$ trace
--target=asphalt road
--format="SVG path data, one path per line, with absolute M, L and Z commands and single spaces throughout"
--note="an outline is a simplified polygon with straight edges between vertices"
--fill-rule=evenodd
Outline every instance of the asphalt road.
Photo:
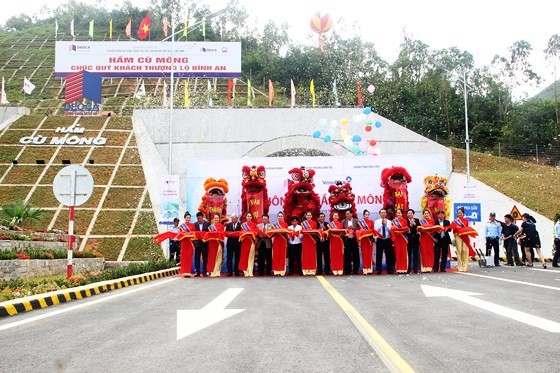
M 422 372 L 507 372 L 516 371 L 549 372 L 559 370 L 556 363 L 560 338 L 560 313 L 557 299 L 560 291 L 560 271 L 531 269 L 499 268 L 481 269 L 473 266 L 470 274 L 451 273 L 401 276 L 371 276 L 325 277 L 326 283 L 314 277 L 215 278 L 163 279 L 82 300 L 6 318 L 0 319 L 0 372 L 77 372 L 196 371 L 265 372 L 294 371 L 388 371 L 389 361 L 398 361 L 394 367 Z M 243 311 L 184 338 L 177 340 L 177 310 L 199 310 L 232 287 L 244 289 L 225 308 Z M 423 290 L 435 289 L 466 291 L 479 294 L 465 297 L 475 299 L 475 305 L 465 302 L 461 295 L 455 298 L 447 296 L 427 297 Z M 533 326 L 525 323 L 534 316 L 540 317 Z M 523 312 L 521 320 L 512 318 L 518 311 Z M 338 295 L 332 296 L 327 287 L 332 287 Z

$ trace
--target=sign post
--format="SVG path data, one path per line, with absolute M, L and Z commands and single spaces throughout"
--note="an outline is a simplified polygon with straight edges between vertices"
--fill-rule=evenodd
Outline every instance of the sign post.
M 91 196 L 94 184 L 92 175 L 88 170 L 81 166 L 76 165 L 72 165 L 66 167 L 59 171 L 54 180 L 53 185 L 53 191 L 58 201 L 64 205 L 69 207 L 68 247 L 67 266 L 67 278 L 72 277 L 72 251 L 75 240 L 74 229 L 75 216 L 74 212 L 75 206 L 79 206 L 86 202 Z

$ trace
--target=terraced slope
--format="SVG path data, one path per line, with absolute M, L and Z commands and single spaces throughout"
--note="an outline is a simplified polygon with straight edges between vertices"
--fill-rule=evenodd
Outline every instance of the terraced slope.
M 161 249 L 150 242 L 151 235 L 158 233 L 138 152 L 130 118 L 114 117 L 75 117 L 32 115 L 22 117 L 0 133 L 0 205 L 20 199 L 29 201 L 47 212 L 43 221 L 33 228 L 39 230 L 61 229 L 67 231 L 68 221 L 67 209 L 58 203 L 52 191 L 52 183 L 58 171 L 64 167 L 63 161 L 85 166 L 94 176 L 94 192 L 89 201 L 76 209 L 76 232 L 82 239 L 80 250 L 88 250 L 95 248 L 109 260 L 142 260 L 161 254 Z M 108 139 L 105 146 L 78 145 L 50 145 L 52 137 L 64 136 L 54 131 L 59 127 L 66 127 L 76 123 L 85 128 L 84 137 L 102 137 Z M 23 136 L 39 136 L 48 137 L 44 145 L 21 145 L 20 140 Z

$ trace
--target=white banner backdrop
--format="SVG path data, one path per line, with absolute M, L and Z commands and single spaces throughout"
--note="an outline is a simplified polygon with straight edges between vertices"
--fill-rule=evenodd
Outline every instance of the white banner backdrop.
M 132 41 L 107 42 L 77 41 L 57 41 L 55 52 L 55 77 L 61 78 L 71 73 L 84 70 L 105 77 L 157 77 L 170 76 L 172 60 L 176 77 L 208 77 L 235 78 L 241 76 L 241 42 L 175 42 L 173 52 L 171 48 L 171 42 L 154 41 L 150 42 Z
M 357 156 L 351 157 L 273 157 L 230 159 L 189 159 L 187 163 L 187 179 L 186 208 L 193 216 L 197 209 L 205 192 L 204 181 L 208 178 L 227 179 L 229 188 L 227 213 L 241 213 L 240 201 L 241 191 L 241 169 L 243 165 L 265 165 L 268 194 L 271 201 L 269 213 L 272 221 L 276 221 L 275 215 L 283 209 L 284 198 L 290 177 L 289 170 L 303 166 L 314 169 L 316 173 L 314 178 L 315 192 L 320 196 L 322 203 L 321 211 L 327 214 L 330 210 L 328 203 L 328 188 L 338 180 L 349 181 L 356 196 L 356 207 L 360 217 L 364 208 L 370 210 L 373 217 L 377 217 L 382 205 L 383 188 L 380 186 L 382 170 L 388 167 L 401 166 L 407 169 L 413 180 L 408 186 L 410 207 L 419 212 L 421 205 L 420 199 L 424 190 L 423 180 L 425 176 L 437 174 L 447 177 L 445 154 L 426 154 L 408 155 Z
M 179 206 L 180 202 L 179 187 L 179 175 L 168 175 L 162 177 L 160 181 L 160 216 L 158 220 L 158 224 L 163 225 L 169 225 L 173 224 L 173 218 L 179 218 Z

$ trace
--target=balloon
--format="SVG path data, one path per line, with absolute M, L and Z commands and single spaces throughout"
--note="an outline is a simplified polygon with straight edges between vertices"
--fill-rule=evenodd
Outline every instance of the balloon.
M 373 94 L 375 90 L 375 86 L 371 85 L 370 84 L 367 88 L 367 91 L 372 94 Z
M 334 150 L 338 152 L 342 150 L 342 146 L 339 144 L 335 144 L 334 146 Z
M 334 128 L 338 127 L 338 121 L 334 120 L 333 119 L 330 123 L 331 127 Z
M 351 139 L 352 138 L 345 138 L 344 141 L 345 146 L 348 147 L 353 145 L 353 143 Z
M 371 126 L 373 125 L 373 121 L 371 119 L 367 119 L 365 123 L 367 126 Z
M 375 127 L 378 128 L 380 128 L 382 124 L 380 121 L 376 121 L 375 123 Z
M 361 141 L 362 140 L 361 136 L 356 134 L 356 136 L 355 134 L 352 138 L 352 141 L 356 143 Z
M 375 153 L 375 149 L 371 147 L 369 148 L 367 148 L 367 154 L 370 155 L 374 155 Z
M 344 138 L 348 137 L 348 131 L 343 129 L 343 130 L 340 131 L 340 135 L 343 139 Z
M 353 146 L 350 146 L 349 150 L 350 148 L 350 152 L 351 151 L 356 154 L 357 153 L 360 151 L 359 147 L 355 145 L 351 145 Z
M 371 141 L 370 139 L 369 145 L 373 147 L 374 146 L 377 144 L 376 140 L 372 139 Z
M 364 107 L 363 114 L 371 114 L 372 112 L 371 108 L 370 107 L 366 107 L 365 109 Z
M 341 124 L 344 125 L 348 125 L 349 122 L 348 119 L 344 118 L 342 119 L 341 120 Z
M 332 20 L 328 14 L 321 16 L 320 12 L 316 12 L 312 17 L 310 21 L 310 25 L 312 30 L 316 33 L 321 34 L 328 32 L 332 26 Z
M 320 138 L 321 134 L 321 132 L 319 131 L 315 131 L 312 136 L 314 137 L 312 138 Z
M 328 130 L 327 133 L 329 135 L 332 137 L 334 134 L 334 128 L 333 130 L 332 128 Z
M 358 146 L 358 148 L 361 150 L 359 151 L 365 152 L 367 148 L 367 145 L 362 143 L 361 142 Z
M 331 141 L 331 136 L 327 135 L 323 138 L 323 139 L 325 143 L 327 143 Z
M 369 126 L 369 125 L 365 127 L 365 131 L 370 132 L 372 130 L 372 126 Z
M 355 123 L 359 123 L 361 120 L 361 116 L 358 114 L 353 116 L 353 120 Z
M 326 126 L 327 124 L 327 120 L 323 118 L 322 117 L 319 121 L 319 125 L 322 126 Z
M 376 148 L 375 147 L 374 152 L 376 155 L 380 155 L 381 154 L 381 150 L 380 148 Z

